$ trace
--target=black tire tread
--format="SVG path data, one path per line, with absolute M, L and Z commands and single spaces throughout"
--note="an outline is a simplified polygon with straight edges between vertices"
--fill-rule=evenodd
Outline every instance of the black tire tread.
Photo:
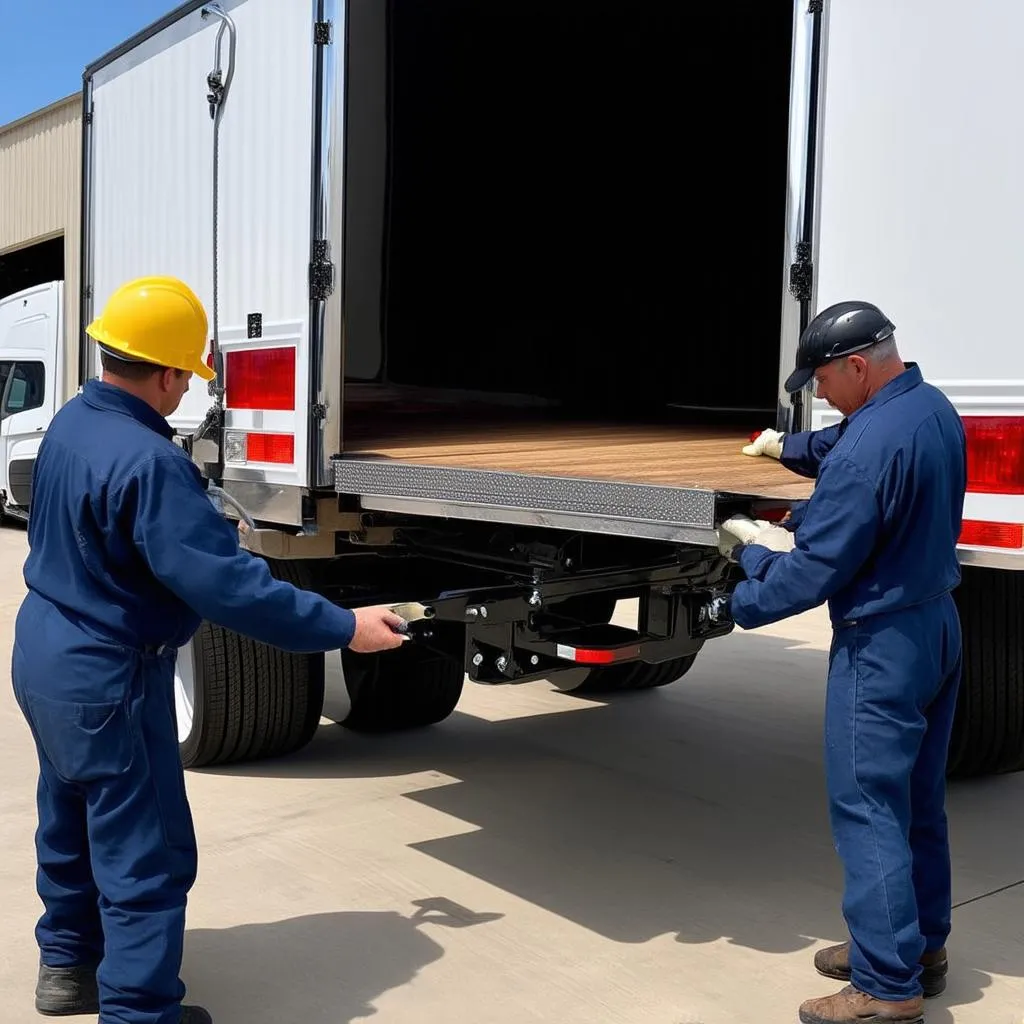
M 619 692 L 633 692 L 652 689 L 671 684 L 686 674 L 696 659 L 696 653 L 657 664 L 638 662 L 593 669 L 572 693 L 577 694 L 605 694 Z
M 464 667 L 461 661 L 409 643 L 383 655 L 364 655 L 346 650 L 342 652 L 343 670 L 351 702 L 351 710 L 343 725 L 356 732 L 379 733 L 428 727 L 446 719 L 455 709 L 461 696 L 464 682 Z
M 299 655 L 277 650 L 210 623 L 203 623 L 193 642 L 198 645 L 196 697 L 203 700 L 199 741 L 186 758 L 186 768 L 219 765 L 284 756 L 304 747 L 311 740 L 319 724 L 324 694 L 323 655 Z
M 960 615 L 963 634 L 963 675 L 947 765 L 949 778 L 968 778 L 1024 770 L 1024 573 L 964 565 L 962 569 L 962 583 L 954 593 Z
M 212 623 L 203 622 L 193 641 L 196 657 L 196 700 L 202 702 L 201 714 L 196 713 L 200 734 L 181 746 L 186 768 L 219 765 L 285 756 L 307 745 L 319 725 L 324 699 L 324 666 L 322 654 L 292 654 L 257 642 Z M 297 586 L 309 586 L 312 569 L 303 561 L 269 561 L 272 574 Z

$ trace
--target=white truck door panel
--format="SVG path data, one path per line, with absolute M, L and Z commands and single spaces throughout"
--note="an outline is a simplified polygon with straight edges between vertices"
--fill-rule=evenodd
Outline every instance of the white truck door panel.
M 10 505 L 27 507 L 30 499 L 32 465 L 45 432 L 57 409 L 62 388 L 61 373 L 64 364 L 59 352 L 63 333 L 63 282 L 52 282 L 23 291 L 0 302 L 0 361 L 3 365 L 5 381 L 0 391 L 0 459 L 3 467 L 3 479 L 0 483 Z
M 1024 142 L 1019 112 L 1024 83 L 1020 44 L 1024 34 L 1024 5 L 1017 0 L 982 0 L 970 5 L 954 0 L 828 0 L 823 78 L 818 236 L 815 264 L 816 311 L 843 299 L 860 298 L 877 303 L 893 321 L 903 358 L 919 363 L 926 379 L 942 389 L 964 417 L 1006 417 L 1011 435 L 1006 457 L 1021 460 L 1024 436 L 1024 347 L 1017 299 L 1024 274 Z M 970 489 L 965 502 L 966 521 L 1024 524 L 1024 495 L 986 493 L 983 487 Z M 840 415 L 815 399 L 811 426 L 818 427 L 836 421 Z M 1024 562 L 1024 551 L 1002 551 L 1000 561 Z
M 1024 354 L 1015 302 L 1024 272 L 1024 131 L 1017 130 L 1024 78 L 1019 42 L 1024 34 L 1024 6 L 1017 0 L 980 0 L 971 6 L 955 0 L 829 0 L 825 58 L 816 309 L 850 297 L 874 301 L 893 319 L 903 356 L 919 362 L 927 378 L 954 391 L 969 390 L 972 402 L 1020 409 L 1024 403 Z
M 309 291 L 311 212 L 313 33 L 312 5 L 291 0 L 229 0 L 220 5 L 237 28 L 234 73 L 224 102 L 219 141 L 219 213 L 217 219 L 219 335 L 224 354 L 271 348 L 287 351 L 294 400 L 282 402 L 280 394 L 262 411 L 250 396 L 244 413 L 231 412 L 231 377 L 228 373 L 227 426 L 293 438 L 293 457 L 282 459 L 276 447 L 276 464 L 244 467 L 242 472 L 271 484 L 305 486 L 307 476 Z M 213 328 L 213 197 L 214 123 L 209 109 L 207 77 L 214 68 L 219 21 L 196 8 L 145 41 L 100 67 L 92 76 L 91 207 L 88 230 L 94 316 L 117 286 L 134 277 L 173 274 L 189 284 L 204 303 Z M 205 383 L 196 378 L 171 424 L 184 433 L 199 426 L 213 401 Z M 228 69 L 229 35 L 222 42 L 222 68 Z M 250 452 L 270 450 L 270 445 L 251 443 Z

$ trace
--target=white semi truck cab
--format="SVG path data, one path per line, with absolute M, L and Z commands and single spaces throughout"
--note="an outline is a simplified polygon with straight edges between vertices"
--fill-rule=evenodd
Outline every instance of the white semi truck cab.
M 0 300 L 0 515 L 26 519 L 31 501 L 32 469 L 41 440 L 61 401 L 63 393 L 63 282 L 56 281 L 28 288 Z

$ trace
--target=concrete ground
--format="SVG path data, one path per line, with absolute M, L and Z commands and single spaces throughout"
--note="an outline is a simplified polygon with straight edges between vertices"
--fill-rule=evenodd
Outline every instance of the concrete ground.
M 841 877 L 828 832 L 820 748 L 827 623 L 818 611 L 770 630 L 738 635 L 710 644 L 687 679 L 663 690 L 605 703 L 564 696 L 545 684 L 495 690 L 468 685 L 459 711 L 443 725 L 420 734 L 371 740 L 326 723 L 307 752 L 286 761 L 187 775 L 201 846 L 201 871 L 191 902 L 184 972 L 191 999 L 209 1006 L 218 1024 L 340 1024 L 372 1017 L 382 1024 L 791 1024 L 802 999 L 836 988 L 810 967 L 815 948 L 845 938 L 840 908 Z M 928 1006 L 928 1024 L 1022 1024 L 1024 1006 L 1024 774 L 953 787 L 950 797 L 956 902 L 950 987 Z M 36 954 L 31 933 L 39 910 L 33 888 L 34 766 L 30 739 L 5 681 L 0 686 L 0 923 L 0 1018 L 7 1024 L 31 1023 Z M 24 531 L 0 529 L 0 649 L 9 652 L 26 548 Z

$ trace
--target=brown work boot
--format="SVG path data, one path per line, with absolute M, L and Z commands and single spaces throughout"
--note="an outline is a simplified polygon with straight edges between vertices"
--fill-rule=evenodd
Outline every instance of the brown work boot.
M 799 1017 L 802 1024 L 924 1024 L 924 1002 L 921 996 L 901 1001 L 889 1001 L 881 1000 L 859 991 L 852 986 L 848 986 L 832 996 L 809 1000 L 800 1007 Z
M 948 966 L 947 953 L 944 949 L 923 954 L 920 961 L 923 969 L 919 979 L 926 999 L 940 995 L 945 989 Z M 851 980 L 851 970 L 849 960 L 850 943 L 847 942 L 820 950 L 815 954 L 814 965 L 817 971 L 824 976 L 847 982 Z
M 45 1016 L 73 1016 L 99 1013 L 99 1003 L 95 967 L 76 966 L 72 967 L 51 967 L 40 964 L 35 996 L 35 1006 L 38 1013 Z

